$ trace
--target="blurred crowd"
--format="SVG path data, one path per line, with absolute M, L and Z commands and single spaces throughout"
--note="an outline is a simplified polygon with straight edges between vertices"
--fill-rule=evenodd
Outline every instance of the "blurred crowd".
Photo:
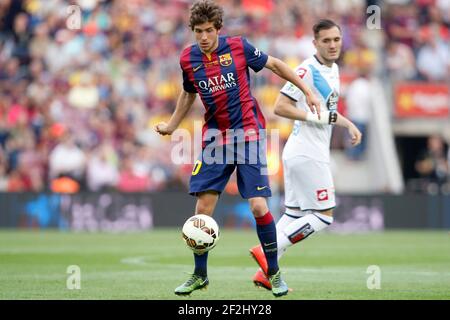
M 449 51 L 450 29 L 450 2 L 446 0 L 418 0 L 414 1 L 400 1 L 400 4 L 393 4 L 386 10 L 385 28 L 387 37 L 385 56 L 388 78 L 395 80 L 418 80 L 442 82 L 449 81 L 450 77 L 450 56 Z
M 169 161 L 173 144 L 167 139 L 154 134 L 153 125 L 163 119 L 167 119 L 174 109 L 181 86 L 179 52 L 194 40 L 188 25 L 189 7 L 193 1 L 183 0 L 0 0 L 0 190 L 13 192 L 50 190 L 61 192 L 116 190 L 126 192 L 185 189 L 191 165 L 177 165 Z M 224 34 L 244 35 L 261 50 L 284 60 L 293 67 L 314 53 L 312 27 L 318 18 L 327 17 L 335 20 L 342 26 L 344 53 L 339 62 L 341 73 L 346 77 L 356 77 L 373 72 L 401 80 L 418 79 L 440 81 L 449 81 L 449 2 L 444 0 L 382 1 L 383 31 L 368 37 L 366 7 L 378 1 L 247 0 L 219 1 L 225 9 Z M 254 93 L 261 105 L 271 127 L 281 128 L 282 140 L 290 133 L 290 122 L 275 118 L 271 109 L 282 82 L 269 72 L 263 71 L 253 80 Z M 202 120 L 203 108 L 198 100 L 188 120 L 183 125 L 188 127 L 193 119 Z M 81 19 L 80 29 L 73 30 L 69 28 L 79 12 Z
M 406 183 L 409 190 L 414 191 L 425 192 L 429 194 L 436 194 L 441 192 L 446 194 L 450 194 L 450 150 L 443 138 L 439 135 L 432 135 L 427 138 L 425 147 L 419 154 L 414 164 L 417 174 L 416 178 L 411 179 Z

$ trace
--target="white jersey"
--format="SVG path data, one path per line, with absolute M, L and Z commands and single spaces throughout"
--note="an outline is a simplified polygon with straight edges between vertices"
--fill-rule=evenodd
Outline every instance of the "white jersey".
M 283 151 L 283 159 L 289 159 L 298 155 L 305 156 L 320 161 L 330 163 L 330 143 L 332 131 L 332 126 L 327 124 L 323 125 L 314 123 L 296 120 L 291 133 Z M 333 63 L 332 68 L 323 64 L 314 56 L 307 59 L 300 65 L 296 68 L 296 72 L 306 83 L 321 102 L 321 110 L 325 110 L 336 111 L 339 95 L 339 72 L 337 64 Z M 295 101 L 297 108 L 310 112 L 306 99 L 301 90 L 289 82 L 287 82 L 280 92 Z

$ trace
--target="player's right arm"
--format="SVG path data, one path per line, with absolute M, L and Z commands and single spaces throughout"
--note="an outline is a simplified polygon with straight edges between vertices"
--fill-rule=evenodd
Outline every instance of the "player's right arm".
M 302 110 L 296 107 L 296 101 L 283 94 L 279 94 L 276 101 L 274 113 L 279 116 L 294 120 L 304 121 L 321 124 L 332 124 L 347 128 L 351 138 L 351 142 L 354 147 L 361 142 L 362 135 L 358 128 L 348 119 L 337 112 L 331 111 L 324 111 L 320 112 L 320 119 L 317 114 L 315 114 Z
M 189 77 L 187 70 L 190 65 L 187 52 L 189 52 L 186 48 L 181 55 L 180 62 L 180 66 L 182 71 L 183 85 L 183 89 L 180 93 L 177 102 L 175 110 L 168 122 L 169 123 L 163 122 L 158 123 L 155 127 L 155 131 L 162 135 L 170 135 L 176 130 L 191 108 L 195 100 L 197 92 L 193 82 Z
M 320 111 L 320 119 L 317 114 L 310 112 L 305 111 L 300 109 L 296 107 L 296 101 L 286 95 L 280 93 L 277 98 L 275 105 L 274 113 L 279 116 L 294 120 L 314 122 L 322 124 L 329 124 L 335 122 L 329 118 L 333 114 L 328 111 Z
M 319 123 L 320 124 L 330 124 L 335 122 L 336 118 L 336 113 L 325 111 L 321 111 L 327 108 L 319 108 L 318 113 L 309 112 L 296 107 L 297 102 L 305 98 L 303 92 L 295 85 L 291 82 L 287 82 L 280 91 L 275 104 L 275 114 L 289 119 Z M 310 69 L 306 62 L 296 68 L 295 73 L 297 78 L 305 82 L 306 85 L 313 87 L 314 83 Z M 317 103 L 320 107 L 320 102 Z
M 164 122 L 158 123 L 155 127 L 155 131 L 162 135 L 169 135 L 173 133 L 188 113 L 192 106 L 194 102 L 196 97 L 196 93 L 189 92 L 182 90 L 178 98 L 177 104 L 175 110 L 170 119 L 168 123 Z
M 318 113 L 320 118 L 320 103 L 308 85 L 285 63 L 279 59 L 269 56 L 265 67 L 269 69 L 277 75 L 293 84 L 302 91 L 305 96 L 306 103 L 310 109 L 313 113 Z

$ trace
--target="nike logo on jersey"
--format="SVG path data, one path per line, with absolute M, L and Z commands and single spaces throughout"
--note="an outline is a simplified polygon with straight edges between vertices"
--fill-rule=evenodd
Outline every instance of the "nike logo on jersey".
M 199 70 L 202 66 L 204 64 L 201 64 L 196 67 L 193 67 L 193 71 L 194 73 Z
M 257 186 L 257 191 L 260 191 L 266 188 L 268 188 L 268 186 L 265 186 L 261 187 Z

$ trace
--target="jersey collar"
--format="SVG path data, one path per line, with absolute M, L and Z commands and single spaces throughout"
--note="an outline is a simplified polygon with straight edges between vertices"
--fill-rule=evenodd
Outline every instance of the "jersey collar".
M 211 60 L 212 55 L 216 52 L 218 52 L 220 51 L 222 46 L 225 39 L 225 37 L 219 35 L 218 40 L 218 45 L 216 49 L 209 54 L 207 54 L 203 53 L 200 49 L 200 47 L 197 43 L 198 48 L 202 55 L 204 55 L 209 59 L 207 60 Z
M 313 55 L 316 60 L 320 65 L 324 65 L 317 57 L 315 53 L 314 55 Z
M 324 64 L 320 61 L 316 55 L 315 53 L 314 55 L 313 55 L 316 60 L 321 66 L 322 67 L 324 67 L 328 69 L 332 69 L 332 66 L 330 66 L 330 67 Z

